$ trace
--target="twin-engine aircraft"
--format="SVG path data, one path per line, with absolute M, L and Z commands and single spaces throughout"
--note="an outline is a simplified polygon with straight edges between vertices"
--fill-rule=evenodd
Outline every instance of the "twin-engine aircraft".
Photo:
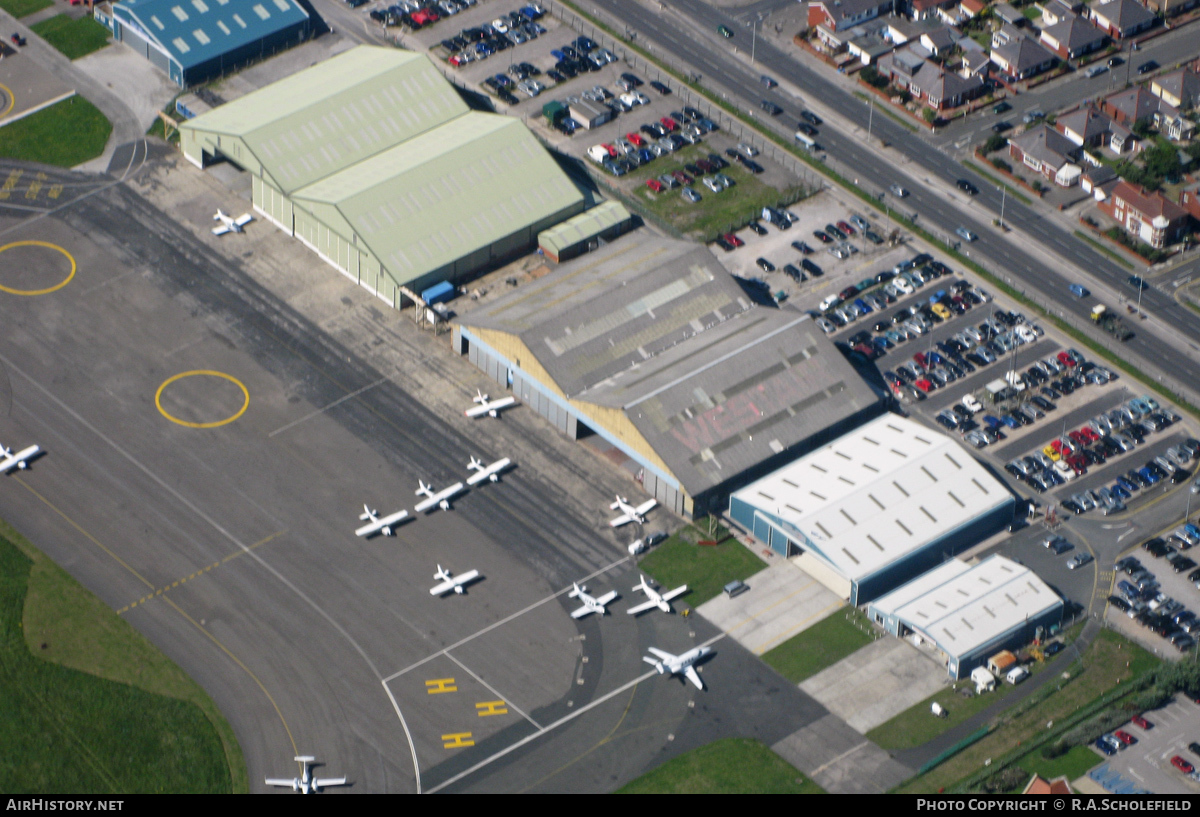
M 616 501 L 610 505 L 610 509 L 622 511 L 621 515 L 610 521 L 610 526 L 615 528 L 631 522 L 635 522 L 640 525 L 645 523 L 645 514 L 657 505 L 657 499 L 651 499 L 635 507 L 624 498 L 616 495 Z
M 305 794 L 318 793 L 326 787 L 347 785 L 347 778 L 313 778 L 311 771 L 311 767 L 315 760 L 314 756 L 296 756 L 295 760 L 303 764 L 303 769 L 301 777 L 292 779 L 268 778 L 264 781 L 268 785 L 282 787 L 290 787 L 293 791 Z

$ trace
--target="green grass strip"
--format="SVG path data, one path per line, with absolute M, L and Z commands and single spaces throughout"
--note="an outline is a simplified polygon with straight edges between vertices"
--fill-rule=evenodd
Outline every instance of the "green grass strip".
M 953 249 L 943 245 L 942 241 L 898 214 L 894 214 L 893 220 L 927 242 L 942 249 L 961 264 L 973 270 L 985 280 L 1030 311 L 1035 313 L 1120 370 L 1128 377 L 1178 405 L 1199 420 L 1200 409 L 1163 385 L 1144 377 L 1139 369 L 1046 311 L 975 262 Z M 873 207 L 878 207 L 875 197 L 843 177 L 808 152 L 799 150 L 795 146 L 772 131 L 760 129 L 760 123 L 729 103 L 703 87 L 698 87 L 674 70 L 664 65 L 639 46 L 629 42 L 610 27 L 583 11 L 569 0 L 561 0 L 562 4 L 593 25 L 605 31 L 624 47 L 641 55 L 644 60 L 657 66 L 664 73 L 674 77 L 678 82 L 705 97 L 711 104 L 724 110 L 733 117 L 812 167 L 816 171 Z
M 997 186 L 1005 188 L 1008 192 L 1026 205 L 1032 205 L 1032 200 L 1003 180 L 994 176 L 982 167 L 971 160 L 963 160 L 962 163 Z
M 53 0 L 0 0 L 0 8 L 7 12 L 15 18 L 20 18 L 49 7 L 53 5 Z
M 110 30 L 90 17 L 74 19 L 64 14 L 60 14 L 31 26 L 32 30 L 69 59 L 74 60 L 105 47 L 109 42 Z
M 101 155 L 113 128 L 102 112 L 81 96 L 76 95 L 0 128 L 0 155 L 6 158 L 54 165 L 64 167 L 72 167 Z
M 884 101 L 876 99 L 874 107 L 883 113 L 898 124 L 907 129 L 911 132 L 916 133 L 921 130 L 918 126 L 890 108 L 890 104 Z M 869 94 L 859 91 L 853 91 L 854 95 L 865 102 L 870 103 L 873 98 Z
M 664 588 L 669 589 L 686 584 L 690 591 L 681 598 L 690 606 L 696 607 L 719 594 L 726 584 L 734 580 L 743 580 L 764 568 L 765 562 L 729 534 L 724 528 L 717 525 L 710 540 L 706 524 L 703 528 L 690 526 L 682 529 L 657 546 L 639 562 L 639 568 L 661 582 Z M 703 541 L 718 541 L 717 545 L 698 544 Z
M 791 682 L 798 683 L 829 667 L 873 641 L 873 631 L 867 618 L 857 608 L 847 607 L 834 613 L 761 656 L 762 660 Z
M 759 741 L 741 738 L 727 738 L 710 743 L 667 762 L 622 787 L 617 793 L 622 794 L 820 794 L 826 792 Z
M 40 552 L 33 559 L 11 541 L 12 531 L 5 527 L 0 536 L 0 689 L 0 747 L 0 791 L 36 794 L 79 792 L 114 795 L 140 793 L 224 793 L 234 791 L 234 779 L 218 728 L 202 708 L 189 701 L 149 692 L 137 685 L 110 680 L 48 660 L 59 655 L 65 644 L 30 620 L 32 607 L 55 611 L 79 624 L 94 638 L 79 646 L 104 660 L 126 665 L 126 671 L 153 670 L 139 660 L 151 653 L 183 675 L 125 622 Z M 61 634 L 68 645 L 73 635 L 65 626 L 55 630 L 57 620 L 50 616 L 49 632 Z M 89 617 L 80 622 L 73 614 L 85 607 Z M 98 617 L 109 632 L 100 631 L 92 620 Z M 32 651 L 26 638 L 37 628 Z M 242 768 L 239 791 L 247 788 Z M 144 645 L 145 649 L 126 651 L 131 645 Z M 235 758 L 245 766 L 239 750 Z
M 1115 261 L 1128 269 L 1133 270 L 1135 267 L 1129 260 L 1111 248 L 1093 238 L 1080 230 L 1075 230 L 1074 235 L 1091 245 L 1096 249 Z

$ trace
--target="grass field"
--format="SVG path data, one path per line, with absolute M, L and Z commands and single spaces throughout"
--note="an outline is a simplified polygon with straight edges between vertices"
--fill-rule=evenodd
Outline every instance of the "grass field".
M 708 531 L 689 526 L 680 530 L 659 545 L 640 561 L 639 567 L 669 589 L 686 583 L 690 591 L 681 598 L 691 607 L 696 607 L 719 594 L 727 583 L 736 579 L 745 579 L 767 566 L 760 558 L 729 535 L 724 528 L 717 527 L 712 537 L 721 544 L 713 546 L 697 545 L 699 541 L 708 540 Z
M 1065 775 L 1070 780 L 1074 780 L 1083 775 L 1089 770 L 1102 762 L 1102 758 L 1088 746 L 1076 746 L 1060 757 L 1049 759 L 1043 757 L 1040 750 L 1035 750 L 1020 760 L 1017 765 L 1031 775 L 1036 773 L 1047 779 L 1051 779 Z
M 77 95 L 23 118 L 0 129 L 0 157 L 37 162 L 65 167 L 72 167 L 101 155 L 112 129 L 111 124 L 99 110 L 84 98 Z
M 110 609 L 8 527 L 0 523 L 0 684 L 5 691 L 0 703 L 0 791 L 38 793 L 230 792 L 248 790 L 245 763 L 229 726 L 201 689 Z
M 616 793 L 633 794 L 811 794 L 825 793 L 823 789 L 770 750 L 766 745 L 757 740 L 730 738 L 714 742 L 672 760 L 624 786 Z
M 53 0 L 0 0 L 0 7 L 10 14 L 15 18 L 20 18 L 49 7 L 53 4 Z
M 58 15 L 31 26 L 32 30 L 72 61 L 105 47 L 109 42 L 110 33 L 108 29 L 90 17 L 84 17 L 73 19 L 66 15 Z
M 873 641 L 871 625 L 868 620 L 857 608 L 847 607 L 836 612 L 761 656 L 763 660 L 791 682 L 798 683 L 832 665 Z
M 1113 631 L 1103 630 L 1090 645 L 1081 662 L 1074 664 L 1069 671 L 1073 677 L 1058 690 L 1026 711 L 997 727 L 993 732 L 924 775 L 914 778 L 895 791 L 899 793 L 932 793 L 944 788 L 948 789 L 959 781 L 981 770 L 986 759 L 1001 757 L 1045 730 L 1047 722 L 1060 721 L 1118 685 L 1154 668 L 1160 662 L 1154 656 Z
M 734 161 L 722 172 L 734 181 L 734 186 L 714 194 L 697 179 L 691 186 L 702 197 L 700 202 L 693 204 L 682 198 L 681 188 L 655 193 L 644 185 L 646 180 L 677 170 L 683 170 L 684 165 L 705 157 L 714 149 L 702 143 L 689 146 L 671 155 L 662 157 L 630 173 L 627 178 L 632 185 L 633 194 L 648 210 L 680 231 L 696 237 L 702 237 L 739 228 L 758 216 L 764 206 L 776 206 L 784 197 L 786 192 L 767 185 Z

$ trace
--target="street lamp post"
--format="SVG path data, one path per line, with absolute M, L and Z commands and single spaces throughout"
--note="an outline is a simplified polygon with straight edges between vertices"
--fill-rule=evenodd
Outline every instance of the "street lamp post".
M 867 142 L 870 142 L 873 120 L 873 97 L 868 97 L 869 110 L 869 114 L 867 138 Z
M 1006 189 L 1002 184 L 1000 187 L 1002 194 L 1002 207 L 1001 207 L 999 223 L 1001 229 L 1005 229 L 1004 215 L 1006 198 Z

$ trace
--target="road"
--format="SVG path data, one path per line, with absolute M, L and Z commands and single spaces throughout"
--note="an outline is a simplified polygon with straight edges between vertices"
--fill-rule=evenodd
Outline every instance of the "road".
M 731 91 L 751 112 L 759 111 L 758 102 L 769 96 L 785 110 L 772 127 L 786 133 L 804 107 L 803 101 L 765 89 L 758 78 L 765 72 L 784 78 L 805 94 L 836 110 L 846 120 L 899 150 L 912 159 L 926 183 L 902 201 L 903 210 L 915 212 L 924 228 L 938 237 L 951 237 L 956 226 L 968 226 L 980 239 L 964 249 L 972 258 L 987 258 L 990 269 L 1022 291 L 1035 293 L 1086 323 L 1091 301 L 1059 298 L 1075 277 L 1062 274 L 1048 263 L 1002 238 L 990 224 L 1002 207 L 1002 192 L 929 143 L 927 134 L 911 132 L 884 115 L 871 116 L 868 106 L 818 71 L 813 71 L 762 37 L 756 42 L 754 67 L 738 59 L 715 33 L 716 25 L 731 23 L 729 15 L 698 0 L 669 0 L 667 13 L 616 0 L 594 0 L 593 6 L 617 18 L 676 59 L 694 67 L 707 84 L 716 84 Z M 1005 222 L 1115 290 L 1136 294 L 1125 282 L 1129 272 L 1014 197 L 1003 202 Z M 905 181 L 889 159 L 859 137 L 848 135 L 826 123 L 817 140 L 838 162 L 859 172 L 866 190 L 878 194 L 894 181 Z M 1200 383 L 1200 356 L 1179 356 L 1179 346 L 1143 331 L 1121 349 L 1122 356 L 1144 362 L 1171 360 L 1173 375 L 1184 383 Z M 1141 307 L 1178 332 L 1192 350 L 1200 353 L 1200 324 L 1188 310 L 1157 289 L 1145 290 Z M 972 198 L 954 189 L 956 179 L 970 178 L 981 192 Z M 1199 258 L 1177 271 L 1179 276 L 1200 272 Z

